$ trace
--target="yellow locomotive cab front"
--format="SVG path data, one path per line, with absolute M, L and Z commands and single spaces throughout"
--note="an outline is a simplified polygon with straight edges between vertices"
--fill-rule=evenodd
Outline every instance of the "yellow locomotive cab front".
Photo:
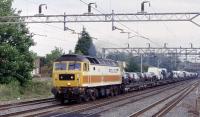
M 67 61 L 63 62 L 56 62 L 54 63 L 53 76 L 53 85 L 57 87 L 57 88 L 66 87 L 79 87 L 81 85 L 82 69 L 82 64 L 84 63 L 80 62 L 70 61 L 65 62 Z

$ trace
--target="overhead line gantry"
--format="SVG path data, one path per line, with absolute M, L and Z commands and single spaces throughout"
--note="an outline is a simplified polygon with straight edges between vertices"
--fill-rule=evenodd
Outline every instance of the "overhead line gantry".
M 144 12 L 132 13 L 114 13 L 114 10 L 112 13 L 108 14 L 92 14 L 94 13 L 88 14 L 68 14 L 64 13 L 63 15 L 46 15 L 40 14 L 29 16 L 1 16 L 0 19 L 0 23 L 8 23 L 6 24 L 15 23 L 20 23 L 19 20 L 25 23 L 67 23 L 86 22 L 139 22 L 162 21 L 187 21 L 191 22 L 200 27 L 200 24 L 195 22 L 194 19 L 198 17 L 200 14 L 200 12 L 192 12 L 172 13 L 148 13 Z
M 156 54 L 160 54 L 168 56 L 176 55 L 177 56 L 200 56 L 200 48 L 196 48 L 192 47 L 191 48 L 183 47 L 135 47 L 133 48 L 103 48 L 102 50 L 104 57 L 109 53 L 107 52 L 112 52 L 110 51 L 117 52 L 125 52 L 133 54 L 135 56 L 142 55 L 147 56 Z

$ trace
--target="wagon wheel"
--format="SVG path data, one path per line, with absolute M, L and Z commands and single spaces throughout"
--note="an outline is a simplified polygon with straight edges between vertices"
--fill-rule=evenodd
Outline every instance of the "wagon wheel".
M 97 94 L 95 90 L 93 90 L 95 91 L 90 93 L 90 97 L 92 101 L 96 100 L 97 96 Z
M 62 97 L 60 93 L 59 95 L 58 93 L 54 96 L 57 101 L 60 101 Z
M 60 100 L 62 105 L 65 104 L 65 98 L 63 97 L 62 96 Z
M 76 100 L 77 103 L 81 103 L 83 100 L 83 96 L 79 96 Z
M 83 96 L 83 100 L 86 102 L 88 102 L 90 99 L 89 95 L 87 93 Z
M 114 95 L 114 89 L 112 87 L 110 90 L 110 96 L 113 97 Z
M 119 90 L 120 89 L 116 88 L 114 90 L 114 94 L 116 97 L 119 93 Z

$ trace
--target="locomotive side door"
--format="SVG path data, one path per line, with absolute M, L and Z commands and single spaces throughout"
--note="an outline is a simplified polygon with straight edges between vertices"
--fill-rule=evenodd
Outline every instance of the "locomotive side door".
M 83 68 L 84 73 L 84 77 L 83 82 L 87 84 L 90 84 L 91 74 L 89 66 L 89 63 L 84 63 Z

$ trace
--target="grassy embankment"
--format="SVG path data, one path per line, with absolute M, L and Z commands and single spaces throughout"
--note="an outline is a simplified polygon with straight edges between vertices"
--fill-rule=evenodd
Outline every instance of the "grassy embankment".
M 39 80 L 33 80 L 29 82 L 25 87 L 21 87 L 18 82 L 13 82 L 9 84 L 5 85 L 0 85 L 0 101 L 5 101 L 14 100 L 21 99 L 19 100 L 34 98 L 43 98 L 48 97 L 52 95 L 50 91 L 51 91 L 52 84 L 51 81 L 46 81 L 48 80 L 43 81 Z

